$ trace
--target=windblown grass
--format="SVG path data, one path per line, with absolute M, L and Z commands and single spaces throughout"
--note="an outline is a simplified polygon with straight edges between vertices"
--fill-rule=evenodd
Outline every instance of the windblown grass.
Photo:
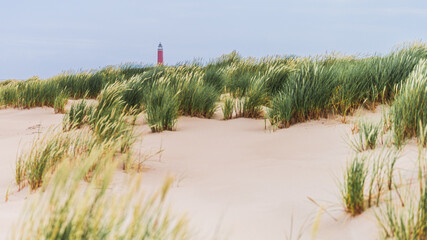
M 36 195 L 23 213 L 21 220 L 12 235 L 12 239 L 143 239 L 188 239 L 187 230 L 188 228 L 185 219 L 172 217 L 165 205 L 166 196 L 172 180 L 167 181 L 159 191 L 151 195 L 145 195 L 141 190 L 141 181 L 139 177 L 133 177 L 127 186 L 120 194 L 116 195 L 108 190 L 115 170 L 117 166 L 113 163 L 114 151 L 105 152 L 102 147 L 92 149 L 89 155 L 64 161 L 53 175 L 49 184 L 45 184 L 44 191 Z M 93 176 L 86 185 L 80 182 L 86 177 L 88 172 L 92 172 Z
M 43 81 L 35 78 L 22 82 L 12 83 L 1 88 L 0 93 L 0 98 L 3 105 L 14 107 L 27 108 L 40 107 L 45 106 L 54 107 L 54 103 L 57 96 L 63 90 L 58 88 L 58 84 L 52 81 Z
M 225 83 L 225 79 L 223 75 L 223 71 L 220 69 L 219 69 L 212 67 L 207 67 L 205 70 L 203 77 L 203 82 L 206 84 L 213 86 L 217 92 L 221 92 L 220 93 L 224 91 Z
M 95 142 L 92 134 L 85 132 L 62 133 L 62 132 L 48 132 L 40 138 L 36 139 L 28 152 L 25 152 L 20 155 L 16 163 L 16 173 L 15 178 L 17 185 L 21 188 L 28 184 L 32 190 L 39 188 L 42 184 L 46 173 L 54 169 L 58 163 L 71 156 L 77 157 L 85 153 L 94 146 Z
M 402 83 L 400 89 L 391 109 L 392 120 L 394 137 L 395 141 L 398 146 L 402 145 L 406 139 L 417 136 L 420 128 L 427 128 L 427 61 L 421 60 L 412 73 L 411 73 L 406 82 Z
M 128 110 L 128 111 L 132 109 L 137 113 L 139 113 L 142 109 L 142 105 L 144 101 L 144 96 L 146 93 L 144 90 L 145 85 L 143 82 L 142 76 L 141 75 L 137 75 L 135 76 L 134 76 L 128 81 L 124 83 L 124 90 L 122 91 L 122 95 L 121 97 L 124 102 L 126 110 Z
M 84 100 L 72 105 L 70 112 L 64 116 L 63 125 L 63 129 L 69 132 L 48 133 L 41 138 L 35 141 L 29 152 L 20 156 L 16 164 L 16 181 L 18 186 L 28 184 L 32 190 L 40 187 L 47 172 L 54 169 L 57 164 L 72 155 L 76 156 L 88 154 L 93 147 L 101 145 L 107 149 L 112 149 L 123 153 L 130 152 L 132 145 L 136 138 L 133 131 L 133 126 L 127 122 L 126 117 L 127 115 L 123 108 L 123 102 L 120 97 L 121 86 L 117 84 L 112 84 L 107 86 L 102 91 L 98 98 L 98 103 L 95 107 L 87 106 Z M 77 131 L 69 131 L 81 127 L 85 124 L 88 124 L 90 128 Z M 113 148 L 113 144 L 119 146 L 117 150 Z
M 122 95 L 123 88 L 120 83 L 115 83 L 106 86 L 101 92 L 97 99 L 98 103 L 94 108 L 91 115 L 89 117 L 89 123 L 91 128 L 101 141 L 113 141 L 120 140 L 121 137 L 126 135 L 130 131 L 132 131 L 129 125 L 126 120 L 127 111 L 125 109 L 125 104 L 122 99 Z
M 73 103 L 71 106 L 70 110 L 64 115 L 63 122 L 63 129 L 66 131 L 77 128 L 77 129 L 81 127 L 89 122 L 89 119 L 92 114 L 94 108 L 91 104 L 90 106 L 85 99 Z

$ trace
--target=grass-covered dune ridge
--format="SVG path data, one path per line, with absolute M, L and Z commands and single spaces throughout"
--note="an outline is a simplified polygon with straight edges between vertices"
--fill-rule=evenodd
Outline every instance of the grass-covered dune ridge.
M 295 123 L 327 116 L 331 113 L 347 116 L 359 107 L 375 108 L 380 103 L 392 103 L 402 90 L 405 82 L 420 61 L 427 58 L 427 47 L 425 43 L 416 42 L 410 44 L 402 45 L 384 56 L 357 57 L 334 54 L 311 57 L 273 57 L 257 59 L 253 58 L 243 58 L 235 52 L 210 61 L 206 64 L 190 63 L 174 66 L 137 66 L 129 65 L 117 67 L 110 66 L 100 70 L 72 74 L 67 72 L 45 80 L 34 78 L 21 82 L 13 82 L 0 86 L 0 104 L 6 106 L 28 108 L 40 106 L 55 107 L 57 112 L 62 112 L 67 98 L 96 98 L 106 86 L 116 83 L 121 100 L 125 108 L 135 113 L 144 112 L 153 131 L 172 130 L 179 114 L 199 117 L 210 118 L 217 109 L 217 101 L 227 101 L 226 118 L 239 117 L 257 118 L 266 115 L 271 123 L 281 128 L 290 126 Z M 410 137 L 414 135 L 406 131 L 400 138 Z M 420 121 L 425 124 L 425 116 L 421 116 Z

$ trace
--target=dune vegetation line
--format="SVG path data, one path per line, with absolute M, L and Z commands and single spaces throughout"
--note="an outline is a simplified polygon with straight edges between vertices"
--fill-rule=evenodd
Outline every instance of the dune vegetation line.
M 31 78 L 25 81 L 5 81 L 0 84 L 0 105 L 5 107 L 28 108 L 47 106 L 54 108 L 55 113 L 64 113 L 62 128 L 49 131 L 36 139 L 29 150 L 19 155 L 16 164 L 16 184 L 21 188 L 29 186 L 31 190 L 43 189 L 24 216 L 14 233 L 16 239 L 29 239 L 43 235 L 42 239 L 129 239 L 135 236 L 142 239 L 188 239 L 186 221 L 169 216 L 163 207 L 170 181 L 154 196 L 146 197 L 142 194 L 132 194 L 137 189 L 138 181 L 134 180 L 121 200 L 113 198 L 107 189 L 114 169 L 119 165 L 126 171 L 138 170 L 139 166 L 133 158 L 132 147 L 137 137 L 133 128 L 138 115 L 143 115 L 152 132 L 174 130 L 179 116 L 211 118 L 220 105 L 225 120 L 241 117 L 248 118 L 264 118 L 270 122 L 273 129 L 287 128 L 296 123 L 327 117 L 331 114 L 342 116 L 342 121 L 360 107 L 373 109 L 380 104 L 390 105 L 390 109 L 380 122 L 358 120 L 355 134 L 347 141 L 355 153 L 349 161 L 340 189 L 345 210 L 352 216 L 358 215 L 368 208 L 380 205 L 384 198 L 396 200 L 396 191 L 402 203 L 396 206 L 396 201 L 384 200 L 387 209 L 376 213 L 385 238 L 408 239 L 425 239 L 427 235 L 427 177 L 425 148 L 427 144 L 427 44 L 415 42 L 397 48 L 387 55 L 363 57 L 334 54 L 302 58 L 297 57 L 243 58 L 234 52 L 204 64 L 190 63 L 174 66 L 139 66 L 135 65 L 111 66 L 95 71 L 61 74 L 48 79 Z M 406 201 L 395 181 L 395 164 L 400 150 L 409 139 L 417 138 L 419 148 L 418 201 L 408 194 Z M 69 111 L 64 111 L 68 99 L 80 99 L 73 103 Z M 82 180 L 86 181 L 85 185 L 79 184 Z M 127 219 L 126 213 L 133 217 Z

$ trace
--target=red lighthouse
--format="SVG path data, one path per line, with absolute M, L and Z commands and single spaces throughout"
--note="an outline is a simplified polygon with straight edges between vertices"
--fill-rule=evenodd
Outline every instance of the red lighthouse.
M 163 47 L 161 43 L 159 43 L 158 48 L 157 64 L 158 65 L 163 65 Z

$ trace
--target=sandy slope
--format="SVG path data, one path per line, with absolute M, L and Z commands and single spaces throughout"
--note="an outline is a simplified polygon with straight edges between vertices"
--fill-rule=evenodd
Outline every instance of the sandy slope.
M 17 154 L 20 150 L 28 147 L 33 138 L 49 129 L 62 121 L 62 116 L 53 114 L 53 109 L 49 108 L 36 108 L 29 110 L 22 110 L 8 109 L 0 110 L 0 198 L 0 239 L 6 239 L 6 235 L 10 230 L 14 221 L 18 218 L 20 210 L 23 206 L 28 193 L 26 189 L 20 192 L 16 193 L 16 188 L 14 180 L 15 173 L 14 172 Z M 5 196 L 9 188 L 9 200 L 5 204 Z
M 337 182 L 341 179 L 346 160 L 351 152 L 344 141 L 344 136 L 350 132 L 350 125 L 333 120 L 312 121 L 274 132 L 264 130 L 264 120 L 238 119 L 227 121 L 211 120 L 183 117 L 178 122 L 177 131 L 154 134 L 150 133 L 146 125 L 139 126 L 138 131 L 146 133 L 141 140 L 137 142 L 137 155 L 157 152 L 161 148 L 164 152 L 145 161 L 148 170 L 144 172 L 144 187 L 154 189 L 161 184 L 167 174 L 175 176 L 175 183 L 170 192 L 169 200 L 176 214 L 186 212 L 199 239 L 207 239 L 211 237 L 234 239 L 286 239 L 286 233 L 290 231 L 291 218 L 293 214 L 293 230 L 294 240 L 304 222 L 309 224 L 316 215 L 319 208 L 306 197 L 310 197 L 327 209 L 337 221 L 323 213 L 320 224 L 317 239 L 375 239 L 377 232 L 376 220 L 371 212 L 353 219 L 348 218 L 343 212 L 340 203 Z M 0 110 L 0 238 L 3 239 L 10 230 L 12 223 L 16 220 L 28 194 L 25 190 L 15 194 L 14 177 L 14 165 L 17 151 L 39 132 L 45 131 L 49 126 L 61 123 L 62 116 L 53 114 L 53 109 L 40 108 L 29 110 Z M 124 177 L 124 173 L 118 173 L 118 179 L 112 186 L 117 189 L 123 188 L 120 179 Z M 415 147 L 409 147 L 406 157 L 413 158 Z M 5 193 L 10 186 L 11 192 L 8 202 L 4 202 Z M 305 230 L 305 238 L 310 238 L 311 227 Z M 375 118 L 380 112 L 371 115 Z
M 176 176 L 178 183 L 171 192 L 173 208 L 188 211 L 191 219 L 200 230 L 203 237 L 212 236 L 216 233 L 221 237 L 230 237 L 230 239 L 286 239 L 286 231 L 290 231 L 291 216 L 294 215 L 294 237 L 305 222 L 310 223 L 317 213 L 317 207 L 306 198 L 310 197 L 329 209 L 336 217 L 344 216 L 339 205 L 339 196 L 337 190 L 337 179 L 341 177 L 346 158 L 350 152 L 342 138 L 349 130 L 349 125 L 340 124 L 331 120 L 322 120 L 299 124 L 287 129 L 274 132 L 264 131 L 264 120 L 239 119 L 228 121 L 219 121 L 190 118 L 184 118 L 179 121 L 178 131 L 159 134 L 150 134 L 144 137 L 143 148 L 150 146 L 155 150 L 161 145 L 164 150 L 160 163 L 156 157 L 147 163 L 153 170 L 146 172 L 145 183 L 161 181 L 161 174 L 171 173 Z M 335 222 L 325 216 L 322 223 L 333 230 L 324 232 L 321 239 L 360 239 L 360 227 L 367 228 L 365 240 L 375 237 L 372 230 L 376 224 L 364 221 L 356 223 L 358 227 L 353 229 L 346 226 L 353 223 L 343 221 Z

